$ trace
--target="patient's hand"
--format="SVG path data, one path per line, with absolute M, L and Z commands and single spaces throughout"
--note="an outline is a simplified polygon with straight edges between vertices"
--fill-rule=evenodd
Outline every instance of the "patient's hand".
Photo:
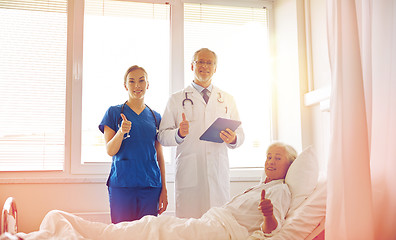
M 260 209 L 263 215 L 263 223 L 261 227 L 262 231 L 265 233 L 271 233 L 277 227 L 278 223 L 274 215 L 273 214 L 273 205 L 270 199 L 266 199 L 265 196 L 265 190 L 262 190 L 261 196 L 261 200 L 259 205 L 259 209 Z
M 270 199 L 266 199 L 265 196 L 265 191 L 263 188 L 261 195 L 261 201 L 259 207 L 264 217 L 265 216 L 269 216 L 273 215 L 273 207 L 272 203 Z

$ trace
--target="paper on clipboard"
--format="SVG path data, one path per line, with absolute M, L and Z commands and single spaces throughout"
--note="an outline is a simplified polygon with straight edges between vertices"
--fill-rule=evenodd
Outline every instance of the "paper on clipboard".
M 201 140 L 214 142 L 221 143 L 224 141 L 220 138 L 220 132 L 228 128 L 234 131 L 238 128 L 241 123 L 241 121 L 234 120 L 218 117 L 212 124 L 201 136 L 199 139 Z

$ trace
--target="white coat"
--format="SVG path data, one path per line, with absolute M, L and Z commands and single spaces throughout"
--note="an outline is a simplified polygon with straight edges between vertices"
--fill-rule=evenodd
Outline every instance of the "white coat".
M 230 185 L 228 151 L 227 148 L 235 148 L 241 145 L 244 140 L 244 133 L 241 125 L 235 132 L 237 137 L 236 143 L 234 146 L 224 143 L 217 143 L 204 141 L 198 139 L 202 134 L 218 117 L 239 120 L 239 115 L 234 100 L 232 96 L 214 86 L 207 104 L 205 104 L 202 95 L 191 85 L 182 90 L 173 94 L 169 100 L 161 121 L 158 138 L 160 143 L 164 146 L 177 146 L 176 155 L 175 190 L 176 212 L 176 217 L 190 217 L 199 218 L 204 213 L 212 207 L 221 206 L 229 201 L 230 193 Z M 175 137 L 182 119 L 182 113 L 185 113 L 186 118 L 189 123 L 189 133 L 181 144 L 177 144 Z M 182 103 L 186 96 L 186 92 L 189 99 L 193 100 L 193 106 L 189 100 L 184 101 L 184 108 Z

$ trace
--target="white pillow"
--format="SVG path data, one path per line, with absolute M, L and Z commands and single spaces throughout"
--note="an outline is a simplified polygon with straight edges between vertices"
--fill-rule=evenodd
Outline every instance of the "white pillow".
M 316 154 L 312 146 L 309 146 L 294 160 L 292 164 L 289 168 L 285 180 L 286 184 L 288 185 L 292 195 L 292 199 L 288 214 L 289 214 L 301 205 L 302 202 L 312 193 L 316 186 L 318 182 L 319 168 Z

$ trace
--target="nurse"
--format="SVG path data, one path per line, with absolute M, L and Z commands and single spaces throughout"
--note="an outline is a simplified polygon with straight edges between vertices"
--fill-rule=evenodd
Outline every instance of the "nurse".
M 217 143 L 198 140 L 203 132 L 219 117 L 236 120 L 240 118 L 233 97 L 212 84 L 212 77 L 216 71 L 217 63 L 217 55 L 207 48 L 203 48 L 194 53 L 190 69 L 194 72 L 194 81 L 184 89 L 173 94 L 168 101 L 160 126 L 158 138 L 162 146 L 176 146 L 175 198 L 176 202 L 176 216 L 183 218 L 187 217 L 199 218 L 210 208 L 224 205 L 229 199 L 230 193 L 228 148 L 237 148 L 244 142 L 244 134 L 241 126 L 234 132 L 229 129 L 225 129 L 219 134 L 224 143 Z
M 124 86 L 128 94 L 128 100 L 123 104 L 109 107 L 102 120 L 99 126 L 100 131 L 104 134 L 107 152 L 112 158 L 111 168 L 107 183 L 108 188 L 112 223 L 118 223 L 124 221 L 128 221 L 137 220 L 146 215 L 152 215 L 156 216 L 166 210 L 168 204 L 167 199 L 167 193 L 165 177 L 165 165 L 161 146 L 157 139 L 157 132 L 161 119 L 161 115 L 150 109 L 144 102 L 144 97 L 149 85 L 146 71 L 141 67 L 134 65 L 127 70 L 124 77 Z

